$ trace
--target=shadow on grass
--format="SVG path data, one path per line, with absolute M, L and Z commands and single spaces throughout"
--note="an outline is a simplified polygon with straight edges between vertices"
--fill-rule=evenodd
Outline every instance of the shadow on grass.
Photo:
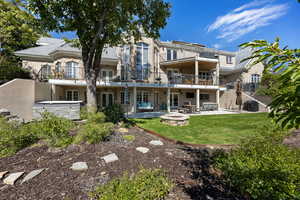
M 213 168 L 214 161 L 214 157 L 217 156 L 217 153 L 212 153 L 211 150 L 201 149 L 196 149 L 184 146 L 186 147 L 180 148 L 188 153 L 191 157 L 191 159 L 185 160 L 182 161 L 183 165 L 187 167 L 191 174 L 191 179 L 194 180 L 190 183 L 183 183 L 179 185 L 187 195 L 189 195 L 192 200 L 246 200 L 230 187 L 221 176 L 221 172 Z

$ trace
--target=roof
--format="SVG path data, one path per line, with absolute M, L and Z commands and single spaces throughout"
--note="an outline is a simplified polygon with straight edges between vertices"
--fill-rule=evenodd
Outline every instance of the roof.
M 67 43 L 63 40 L 54 38 L 42 37 L 37 41 L 37 45 L 39 45 L 39 46 L 26 49 L 18 51 L 15 52 L 15 55 L 22 57 L 39 57 L 46 58 L 50 59 L 52 55 L 53 55 L 59 52 L 65 52 L 80 56 L 81 56 L 81 49 L 74 47 L 69 43 Z M 104 57 L 102 58 L 113 59 L 118 59 L 116 51 L 116 48 L 108 47 L 109 48 L 104 48 L 102 56 Z

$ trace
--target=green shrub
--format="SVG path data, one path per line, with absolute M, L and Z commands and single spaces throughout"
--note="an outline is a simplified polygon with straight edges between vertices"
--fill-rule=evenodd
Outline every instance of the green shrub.
M 7 122 L 5 119 L 0 117 L 0 157 L 7 156 L 11 155 L 24 148 L 33 144 L 33 143 L 37 142 L 38 138 L 38 137 L 30 132 L 23 131 L 23 128 Z
M 74 143 L 79 144 L 83 142 L 88 142 L 86 143 L 93 144 L 101 142 L 99 141 L 104 141 L 111 133 L 112 132 L 113 124 L 111 123 L 98 123 L 92 122 L 86 124 L 81 127 L 79 132 L 77 134 L 74 139 Z
M 134 177 L 130 177 L 126 174 L 122 177 L 118 179 L 113 180 L 107 184 L 97 187 L 94 191 L 90 193 L 90 197 L 94 199 L 101 200 L 150 200 L 163 199 L 168 193 L 173 186 L 171 182 L 161 170 L 157 169 L 153 170 L 147 169 L 141 169 Z
M 42 114 L 42 118 L 40 121 L 36 121 L 31 123 L 26 127 L 23 127 L 29 132 L 33 133 L 39 137 L 40 139 L 44 139 L 48 142 L 50 146 L 61 147 L 67 146 L 68 145 L 72 143 L 72 138 L 69 134 L 70 130 L 75 127 L 75 125 L 72 121 L 65 118 L 59 117 L 56 116 L 50 113 L 45 112 Z
M 81 120 L 86 119 L 88 118 L 88 113 L 87 106 L 82 106 L 80 109 L 80 119 L 83 119 Z
M 253 199 L 270 199 L 274 200 L 291 199 L 300 199 L 300 150 L 289 148 L 282 144 L 282 140 L 284 135 L 284 131 L 270 131 L 266 130 L 264 135 L 253 138 L 243 142 L 240 148 L 237 149 L 228 154 L 223 154 L 223 156 L 219 156 L 217 160 L 217 167 L 221 169 L 224 173 L 224 175 L 232 186 L 236 188 L 243 194 L 248 195 Z
M 123 109 L 120 104 L 113 104 L 113 105 L 106 107 L 103 111 L 106 117 L 106 119 L 108 122 L 117 123 L 123 121 L 125 119 L 124 114 L 124 113 Z
M 89 113 L 88 112 L 87 117 L 88 123 L 104 123 L 106 121 L 106 117 L 104 113 L 100 112 L 92 113 L 93 112 Z

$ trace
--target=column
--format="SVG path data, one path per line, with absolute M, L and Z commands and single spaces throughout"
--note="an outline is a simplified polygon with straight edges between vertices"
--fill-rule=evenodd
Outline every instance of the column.
M 218 88 L 216 92 L 216 98 L 217 108 L 219 111 L 220 107 L 220 91 Z
M 171 112 L 170 101 L 170 97 L 171 91 L 170 93 L 170 88 L 168 88 L 167 91 L 167 112 Z
M 196 111 L 199 112 L 200 112 L 200 89 L 197 89 L 196 92 Z
M 135 87 L 133 87 L 133 113 L 136 113 L 137 109 L 137 101 L 136 103 L 137 97 L 137 88 Z
M 56 100 L 56 85 L 52 84 L 51 85 L 51 90 L 50 88 L 51 98 L 50 96 L 51 99 L 49 100 L 53 101 Z
M 195 84 L 198 84 L 198 81 L 199 77 L 198 79 L 199 75 L 198 62 L 198 56 L 195 56 Z

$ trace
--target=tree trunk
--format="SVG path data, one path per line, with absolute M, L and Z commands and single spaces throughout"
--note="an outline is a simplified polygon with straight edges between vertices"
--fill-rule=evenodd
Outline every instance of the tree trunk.
M 97 110 L 97 101 L 96 84 L 96 79 L 92 79 L 86 78 L 87 87 L 86 91 L 87 97 L 87 108 L 88 112 L 96 112 Z

